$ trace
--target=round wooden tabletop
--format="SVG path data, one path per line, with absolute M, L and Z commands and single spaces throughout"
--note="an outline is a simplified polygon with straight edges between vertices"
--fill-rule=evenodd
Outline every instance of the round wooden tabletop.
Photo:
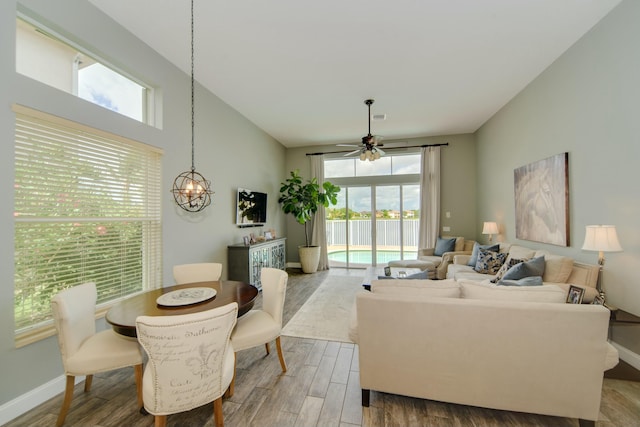
M 136 318 L 141 315 L 156 316 L 178 315 L 199 312 L 223 306 L 232 302 L 238 302 L 238 316 L 241 316 L 251 309 L 258 294 L 258 289 L 254 286 L 240 281 L 211 281 L 178 285 L 148 291 L 128 298 L 111 307 L 106 314 L 106 321 L 111 324 L 115 332 L 127 336 L 136 337 Z M 170 307 L 158 305 L 156 301 L 158 297 L 171 291 L 193 287 L 210 287 L 217 291 L 216 295 L 211 299 L 199 303 L 183 306 Z

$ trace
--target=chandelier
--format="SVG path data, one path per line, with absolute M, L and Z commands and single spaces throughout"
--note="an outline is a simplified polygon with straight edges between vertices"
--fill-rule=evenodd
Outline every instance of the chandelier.
M 210 186 L 210 181 L 206 179 L 199 173 L 195 171 L 194 128 L 194 118 L 195 114 L 194 103 L 194 1 L 191 0 L 191 169 L 178 175 L 174 181 L 172 190 L 176 204 L 183 209 L 190 212 L 197 212 L 201 211 L 211 204 L 211 197 L 213 193 Z

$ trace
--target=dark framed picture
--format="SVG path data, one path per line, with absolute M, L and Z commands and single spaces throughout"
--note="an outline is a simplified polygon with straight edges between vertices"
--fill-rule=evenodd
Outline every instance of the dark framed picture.
M 577 304 L 581 304 L 584 296 L 585 290 L 582 288 L 577 286 L 571 285 L 569 289 L 566 302 L 568 303 Z
M 387 267 L 384 267 L 384 273 L 386 277 L 387 275 L 387 277 L 391 276 L 391 268 L 389 266 L 385 266 Z
M 570 229 L 569 224 L 569 190 L 568 153 L 566 152 L 514 169 L 515 214 L 516 238 L 562 246 L 569 246 Z
M 605 305 L 605 300 L 602 296 L 598 295 L 599 296 L 594 297 L 594 299 L 591 304 L 596 305 Z

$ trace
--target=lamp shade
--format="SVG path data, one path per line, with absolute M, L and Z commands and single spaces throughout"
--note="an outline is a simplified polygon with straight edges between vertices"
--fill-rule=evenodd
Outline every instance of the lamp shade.
M 499 233 L 497 223 L 495 222 L 484 222 L 482 233 L 483 234 L 487 234 L 491 235 Z
M 582 250 L 605 252 L 618 252 L 623 250 L 619 242 L 615 226 L 611 225 L 588 225 L 586 228 L 586 232 Z

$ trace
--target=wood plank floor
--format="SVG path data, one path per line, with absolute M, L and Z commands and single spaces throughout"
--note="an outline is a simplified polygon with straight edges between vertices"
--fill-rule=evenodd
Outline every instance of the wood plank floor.
M 223 409 L 226 426 L 284 427 L 289 426 L 332 426 L 341 427 L 366 426 L 578 426 L 578 420 L 479 408 L 411 398 L 375 392 L 371 393 L 371 405 L 368 409 L 361 406 L 357 346 L 343 343 L 287 337 L 283 337 L 282 342 L 288 369 L 286 374 L 282 374 L 275 349 L 266 357 L 263 347 L 238 352 L 237 378 L 235 396 L 224 400 Z M 153 416 L 142 416 L 135 408 L 135 389 L 132 369 L 128 368 L 95 376 L 91 392 L 83 393 L 83 384 L 77 385 L 71 409 L 64 426 L 153 426 Z M 596 426 L 601 427 L 626 426 L 640 426 L 640 382 L 606 378 L 604 382 L 600 416 Z M 284 319 L 285 325 L 327 275 L 364 275 L 364 270 L 346 270 L 338 269 L 306 275 L 294 269 L 289 271 L 290 276 L 285 307 Z M 6 427 L 29 426 L 54 426 L 63 397 L 59 395 L 7 424 Z M 206 405 L 186 413 L 168 416 L 168 426 L 213 426 L 212 405 Z M 256 308 L 262 304 L 258 299 Z

